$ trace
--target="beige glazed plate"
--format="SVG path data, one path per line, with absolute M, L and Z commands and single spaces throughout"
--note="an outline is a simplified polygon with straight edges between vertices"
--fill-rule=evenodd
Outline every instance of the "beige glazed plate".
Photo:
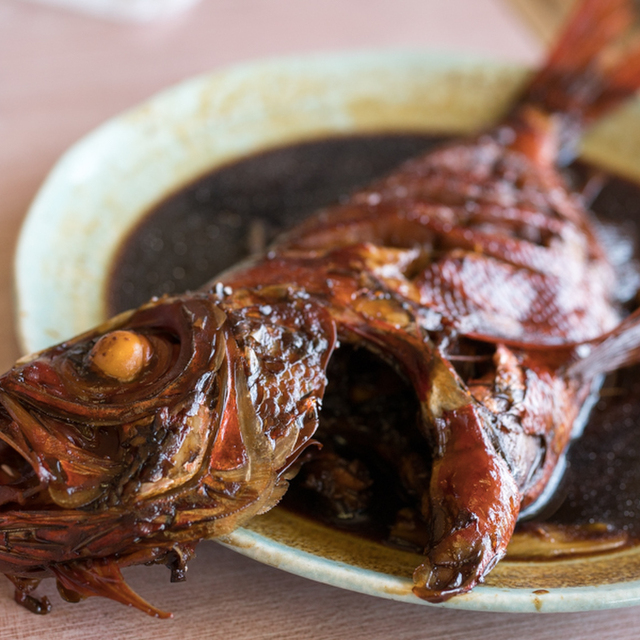
M 216 167 L 254 153 L 287 144 L 343 134 L 396 132 L 459 133 L 474 131 L 495 120 L 509 104 L 528 73 L 520 68 L 456 57 L 419 53 L 365 53 L 284 60 L 254 64 L 191 80 L 166 91 L 98 128 L 65 154 L 52 171 L 32 205 L 22 231 L 16 257 L 16 284 L 19 332 L 25 351 L 36 351 L 85 330 L 105 319 L 108 273 L 120 244 L 144 213 L 170 193 Z M 411 594 L 411 575 L 421 557 L 326 528 L 277 508 L 225 539 L 223 543 L 257 560 L 318 581 L 382 597 L 424 604 Z M 536 562 L 501 561 L 483 585 L 440 606 L 499 611 L 570 611 L 640 604 L 640 548 L 606 552 L 589 558 Z M 640 180 L 640 106 L 635 104 L 600 125 L 585 142 L 583 156 L 608 168 Z

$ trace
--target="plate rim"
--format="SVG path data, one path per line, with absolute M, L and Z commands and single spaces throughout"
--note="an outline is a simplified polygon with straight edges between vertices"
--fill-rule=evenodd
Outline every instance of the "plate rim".
M 33 247 L 29 240 L 35 226 L 48 209 L 57 189 L 77 168 L 78 160 L 125 122 L 130 126 L 145 127 L 144 114 L 150 110 L 169 105 L 181 95 L 200 90 L 208 83 L 227 77 L 233 81 L 239 77 L 263 75 L 276 70 L 286 73 L 314 66 L 321 68 L 351 63 L 351 73 L 359 64 L 414 65 L 424 64 L 446 71 L 461 69 L 489 69 L 507 71 L 523 79 L 528 71 L 525 66 L 501 62 L 472 55 L 398 50 L 319 54 L 280 58 L 237 65 L 228 69 L 200 75 L 163 90 L 141 104 L 110 119 L 82 138 L 60 157 L 48 175 L 30 207 L 20 232 L 14 263 L 16 312 L 19 341 L 28 352 L 42 347 L 25 320 L 31 312 L 27 307 L 31 281 L 25 277 L 25 263 L 32 260 Z M 218 541 L 226 546 L 266 564 L 278 567 L 295 574 L 329 584 L 372 595 L 419 604 L 429 604 L 410 594 L 411 581 L 340 563 L 297 549 L 292 553 L 291 548 L 273 539 L 264 537 L 248 528 L 242 528 Z M 470 593 L 455 597 L 439 606 L 474 610 L 520 612 L 578 611 L 628 606 L 640 603 L 640 580 L 603 585 L 549 589 L 543 598 L 532 589 L 500 588 L 480 584 Z M 612 136 L 608 121 L 599 127 L 600 145 Z M 381 587 L 383 579 L 394 581 L 395 592 Z M 621 116 L 637 119 L 640 112 L 636 105 L 631 115 Z M 585 147 L 587 157 L 593 153 L 588 143 Z M 640 162 L 635 172 L 640 176 Z M 636 152 L 633 145 L 627 154 Z M 408 592 L 402 596 L 397 590 Z M 611 162 L 613 167 L 616 163 L 615 157 Z M 640 135 L 637 146 L 640 150 Z

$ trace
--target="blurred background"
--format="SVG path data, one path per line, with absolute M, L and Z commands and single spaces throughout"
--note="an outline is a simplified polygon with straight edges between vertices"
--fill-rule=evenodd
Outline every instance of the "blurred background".
M 63 0 L 0 0 L 0 293 L 0 336 L 12 336 L 11 269 L 13 249 L 21 220 L 38 187 L 57 158 L 70 145 L 101 122 L 170 85 L 187 77 L 253 59 L 328 51 L 366 49 L 423 49 L 465 52 L 532 65 L 542 54 L 544 37 L 549 37 L 564 10 L 565 0 Z M 0 369 L 5 370 L 19 354 L 15 339 L 0 341 Z
M 139 102 L 155 92 L 187 77 L 251 59 L 334 50 L 397 48 L 461 51 L 531 64 L 541 55 L 541 42 L 551 34 L 571 0 L 97 0 L 0 0 L 0 217 L 4 227 L 0 240 L 0 271 L 10 270 L 11 257 L 19 224 L 34 193 L 57 157 L 73 142 L 107 118 Z M 18 354 L 13 346 L 0 348 L 0 368 L 5 369 Z M 0 300 L 8 299 L 11 278 L 1 278 Z M 0 314 L 0 329 L 10 331 L 11 312 Z

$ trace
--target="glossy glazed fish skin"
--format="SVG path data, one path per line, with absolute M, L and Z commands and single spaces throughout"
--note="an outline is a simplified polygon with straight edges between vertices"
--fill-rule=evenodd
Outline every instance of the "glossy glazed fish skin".
M 197 541 L 227 533 L 277 502 L 286 489 L 289 469 L 317 427 L 319 400 L 324 389 L 326 362 L 335 342 L 334 327 L 325 310 L 292 288 L 273 287 L 256 293 L 240 290 L 229 294 L 199 294 L 158 300 L 118 317 L 98 329 L 35 356 L 14 368 L 0 380 L 0 437 L 26 458 L 36 471 L 29 484 L 32 494 L 17 504 L 16 495 L 2 495 L 5 505 L 0 514 L 0 570 L 13 579 L 22 597 L 32 589 L 30 581 L 54 575 L 64 596 L 73 601 L 93 594 L 111 597 L 155 615 L 165 615 L 128 590 L 119 571 L 121 567 L 142 562 L 166 563 L 179 579 Z M 91 352 L 99 337 L 117 330 L 133 331 L 152 340 L 155 353 L 142 375 L 127 385 L 100 375 L 91 364 Z
M 159 300 L 21 363 L 0 379 L 0 456 L 11 473 L 0 467 L 0 568 L 16 583 L 18 599 L 35 609 L 34 580 L 54 574 L 64 598 L 74 601 L 90 595 L 104 595 L 157 615 L 165 615 L 132 593 L 121 580 L 120 567 L 141 562 L 166 562 L 178 579 L 198 540 L 226 533 L 277 502 L 302 450 L 311 442 L 325 385 L 325 368 L 337 341 L 366 348 L 394 366 L 411 385 L 420 404 L 420 428 L 433 450 L 433 466 L 421 498 L 423 517 L 430 525 L 430 542 L 414 575 L 416 595 L 436 603 L 473 588 L 504 554 L 520 510 L 539 496 L 567 445 L 575 421 L 597 375 L 632 351 L 623 343 L 617 360 L 579 360 L 576 347 L 612 332 L 620 321 L 614 272 L 600 244 L 591 217 L 557 173 L 555 160 L 583 125 L 631 93 L 640 83 L 640 53 L 602 77 L 590 59 L 630 21 L 626 0 L 586 0 L 545 68 L 501 126 L 470 140 L 450 144 L 406 164 L 384 180 L 316 216 L 278 242 L 267 255 L 232 270 L 204 292 Z M 98 363 L 102 337 L 120 331 L 134 341 L 143 337 L 150 356 L 116 381 Z
M 255 287 L 262 283 L 304 282 L 307 293 L 326 304 L 337 324 L 339 341 L 354 343 L 379 353 L 410 381 L 422 406 L 422 431 L 432 444 L 435 458 L 429 487 L 425 487 L 425 518 L 431 523 L 432 541 L 426 552 L 428 561 L 416 570 L 416 594 L 435 602 L 468 590 L 504 555 L 521 507 L 531 504 L 541 493 L 567 445 L 579 410 L 591 390 L 591 379 L 568 379 L 557 369 L 572 359 L 572 348 L 560 349 L 556 358 L 550 358 L 543 347 L 580 343 L 605 333 L 619 324 L 614 272 L 598 242 L 590 217 L 551 164 L 511 148 L 527 123 L 516 120 L 476 139 L 453 143 L 410 162 L 380 182 L 312 218 L 277 244 L 267 258 L 224 279 L 229 286 Z M 479 378 L 462 379 L 451 361 L 471 344 L 491 352 L 491 367 Z

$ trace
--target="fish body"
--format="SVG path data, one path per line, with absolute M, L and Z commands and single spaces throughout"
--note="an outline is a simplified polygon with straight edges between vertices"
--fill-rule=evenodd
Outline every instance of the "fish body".
M 16 585 L 16 599 L 36 611 L 49 608 L 31 594 L 40 579 L 52 575 L 66 600 L 101 594 L 159 616 L 165 615 L 132 592 L 122 580 L 121 567 L 150 562 L 167 564 L 178 581 L 198 541 L 227 533 L 278 503 L 317 429 L 330 358 L 342 344 L 365 349 L 400 372 L 419 404 L 418 429 L 432 450 L 432 466 L 420 489 L 423 517 L 430 531 L 424 561 L 414 572 L 415 595 L 435 603 L 472 589 L 503 556 L 520 512 L 540 498 L 569 443 L 578 418 L 601 373 L 638 359 L 637 317 L 623 318 L 616 271 L 599 239 L 598 228 L 580 198 L 570 190 L 556 168 L 584 126 L 631 94 L 640 83 L 640 54 L 633 52 L 604 72 L 591 63 L 631 22 L 628 1 L 587 0 L 575 15 L 548 62 L 501 124 L 472 138 L 450 143 L 408 162 L 392 174 L 314 216 L 276 241 L 267 253 L 224 273 L 201 292 L 157 299 L 80 336 L 18 362 L 0 381 L 0 568 Z

